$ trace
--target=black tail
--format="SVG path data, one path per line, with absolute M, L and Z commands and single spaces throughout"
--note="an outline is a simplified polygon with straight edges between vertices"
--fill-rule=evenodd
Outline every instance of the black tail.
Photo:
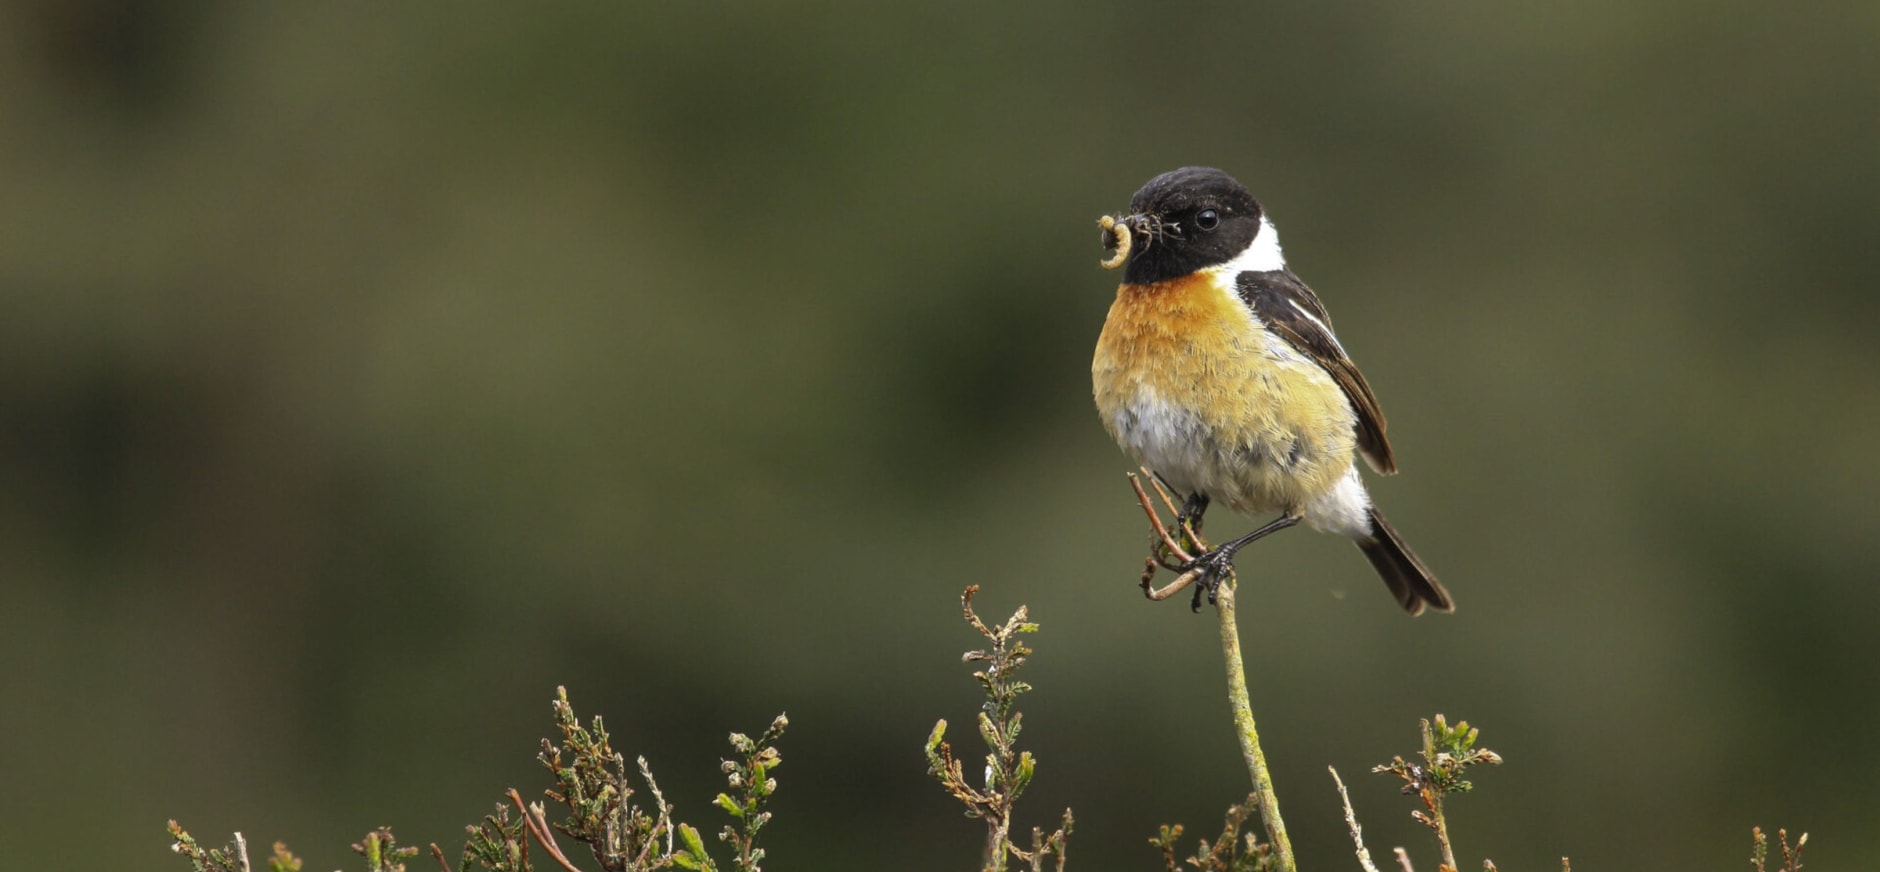
M 1454 607 L 1449 595 L 1432 573 L 1409 548 L 1398 534 L 1374 507 L 1369 510 L 1371 529 L 1369 538 L 1356 540 L 1359 546 L 1404 609 L 1413 616 L 1422 613 L 1427 606 L 1441 612 L 1452 612 Z

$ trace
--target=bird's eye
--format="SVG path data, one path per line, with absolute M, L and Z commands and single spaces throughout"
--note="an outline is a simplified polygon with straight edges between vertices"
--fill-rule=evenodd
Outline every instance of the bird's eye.
M 1220 217 L 1217 211 L 1213 209 L 1205 209 L 1195 215 L 1195 224 L 1201 231 L 1211 231 L 1217 228 L 1220 222 Z

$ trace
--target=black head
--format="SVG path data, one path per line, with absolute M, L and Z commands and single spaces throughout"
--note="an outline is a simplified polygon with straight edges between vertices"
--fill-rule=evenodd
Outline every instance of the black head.
M 1223 171 L 1207 167 L 1184 167 L 1152 178 L 1131 198 L 1130 214 L 1119 222 L 1128 226 L 1133 237 L 1124 280 L 1136 285 L 1178 278 L 1206 268 L 1227 264 L 1247 249 L 1261 229 L 1262 209 L 1245 187 Z

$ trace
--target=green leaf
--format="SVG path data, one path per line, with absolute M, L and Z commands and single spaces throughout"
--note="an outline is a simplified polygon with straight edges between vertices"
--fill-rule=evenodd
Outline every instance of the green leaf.
M 978 718 L 978 728 L 983 741 L 990 747 L 996 748 L 1000 747 L 1000 743 L 997 730 L 990 716 L 982 711 Z
M 289 852 L 283 843 L 276 842 L 273 847 L 273 854 L 268 860 L 270 872 L 299 872 L 302 868 L 302 860 Z
M 746 812 L 741 805 L 726 794 L 720 792 L 715 800 L 716 804 L 734 817 L 743 818 Z
M 1009 800 L 1014 802 L 1022 794 L 1032 778 L 1035 768 L 1035 762 L 1030 752 L 1022 752 L 1018 761 L 1017 770 L 1013 777 Z
M 680 824 L 678 828 L 685 850 L 684 854 L 673 854 L 673 860 L 688 869 L 704 872 L 715 872 L 716 867 L 706 850 L 698 831 L 690 825 Z

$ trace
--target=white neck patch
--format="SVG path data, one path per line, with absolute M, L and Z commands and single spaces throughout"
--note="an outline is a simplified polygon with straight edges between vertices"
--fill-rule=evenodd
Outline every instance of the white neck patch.
M 1286 265 L 1276 229 L 1270 220 L 1262 213 L 1260 227 L 1247 249 L 1219 268 L 1230 276 L 1249 271 L 1266 272 L 1284 269 Z

